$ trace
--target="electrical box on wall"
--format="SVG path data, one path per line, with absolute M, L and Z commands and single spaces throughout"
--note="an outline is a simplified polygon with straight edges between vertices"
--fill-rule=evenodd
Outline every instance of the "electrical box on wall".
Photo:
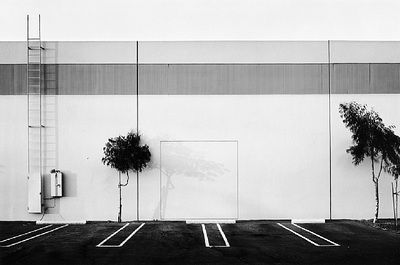
M 60 171 L 56 170 L 57 171 L 52 171 L 51 174 L 50 179 L 51 177 L 51 197 L 62 197 L 62 174 Z

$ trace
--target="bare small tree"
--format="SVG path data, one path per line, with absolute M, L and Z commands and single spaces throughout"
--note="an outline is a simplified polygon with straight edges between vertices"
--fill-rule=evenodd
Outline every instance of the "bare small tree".
M 365 157 L 369 157 L 371 161 L 371 168 L 372 178 L 375 188 L 376 207 L 375 212 L 374 223 L 378 219 L 379 211 L 379 181 L 382 171 L 385 171 L 393 175 L 395 172 L 389 168 L 393 165 L 399 164 L 400 158 L 400 137 L 393 132 L 394 126 L 385 126 L 385 125 L 379 115 L 373 109 L 368 110 L 367 105 L 361 105 L 355 102 L 351 102 L 344 104 L 340 104 L 339 111 L 341 117 L 347 128 L 353 133 L 352 137 L 353 145 L 345 151 L 353 156 L 353 164 L 358 165 L 363 161 Z
M 141 136 L 133 132 L 129 132 L 127 136 L 119 136 L 114 138 L 110 138 L 103 149 L 105 155 L 102 159 L 102 162 L 106 165 L 116 169 L 119 174 L 119 181 L 118 185 L 119 191 L 119 207 L 118 222 L 121 222 L 122 218 L 122 202 L 121 187 L 128 185 L 129 179 L 129 171 L 137 172 L 141 172 L 147 165 L 150 160 L 151 156 L 148 145 L 140 145 Z M 126 183 L 122 184 L 121 181 L 121 174 L 127 174 Z

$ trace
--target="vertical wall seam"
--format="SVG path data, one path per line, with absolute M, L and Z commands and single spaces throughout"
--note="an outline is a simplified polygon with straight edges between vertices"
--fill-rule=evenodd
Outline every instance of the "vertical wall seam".
M 139 133 L 139 74 L 138 53 L 139 49 L 138 45 L 138 41 L 136 41 L 136 131 L 138 135 Z M 137 219 L 139 222 L 139 172 L 137 171 L 137 195 Z
M 160 182 L 159 191 L 160 193 L 159 204 L 160 202 L 159 206 L 160 220 L 162 220 L 162 160 L 161 147 L 161 143 L 162 143 L 160 140 L 159 149 L 160 169 L 159 184 Z
M 330 49 L 330 40 L 328 40 L 328 80 L 329 78 L 328 85 L 328 100 L 329 100 L 328 104 L 329 114 L 328 118 L 329 122 L 329 218 L 331 221 L 332 217 L 332 137 L 331 110 L 331 70 Z
M 237 175 L 237 184 L 236 182 L 237 188 L 236 194 L 237 198 L 237 220 L 239 220 L 239 189 L 239 182 L 239 152 L 238 154 L 239 148 L 239 142 L 237 139 L 236 144 L 236 159 Z

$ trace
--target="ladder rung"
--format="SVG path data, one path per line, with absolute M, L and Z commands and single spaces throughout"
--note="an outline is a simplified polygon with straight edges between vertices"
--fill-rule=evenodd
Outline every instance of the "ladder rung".
M 36 126 L 32 126 L 30 125 L 27 127 L 32 128 L 39 128 L 46 127 L 44 125 Z
M 28 47 L 29 50 L 44 50 L 44 47 Z

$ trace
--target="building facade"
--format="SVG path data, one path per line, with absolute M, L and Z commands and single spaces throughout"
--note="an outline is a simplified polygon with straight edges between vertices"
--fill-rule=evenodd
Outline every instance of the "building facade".
M 250 219 L 313 219 L 372 218 L 374 211 L 374 192 L 369 162 L 356 167 L 346 150 L 351 144 L 351 135 L 342 122 L 338 110 L 340 103 L 355 101 L 373 107 L 388 124 L 399 125 L 400 109 L 400 42 L 315 41 L 161 42 L 82 42 L 43 42 L 41 88 L 39 105 L 41 119 L 39 156 L 41 168 L 41 213 L 30 213 L 27 208 L 30 200 L 29 160 L 33 160 L 34 148 L 30 148 L 33 130 L 29 128 L 28 116 L 32 103 L 27 94 L 27 48 L 25 42 L 0 42 L 0 220 L 37 220 L 43 217 L 68 220 L 116 220 L 118 208 L 118 172 L 102 164 L 103 147 L 108 139 L 132 130 L 141 132 L 143 143 L 150 145 L 152 160 L 150 167 L 138 175 L 132 174 L 129 185 L 123 188 L 123 220 Z M 392 176 L 383 175 L 380 182 L 381 202 L 381 217 L 392 217 L 391 190 Z M 50 197 L 50 169 L 60 169 L 63 173 L 63 197 L 54 199 Z

